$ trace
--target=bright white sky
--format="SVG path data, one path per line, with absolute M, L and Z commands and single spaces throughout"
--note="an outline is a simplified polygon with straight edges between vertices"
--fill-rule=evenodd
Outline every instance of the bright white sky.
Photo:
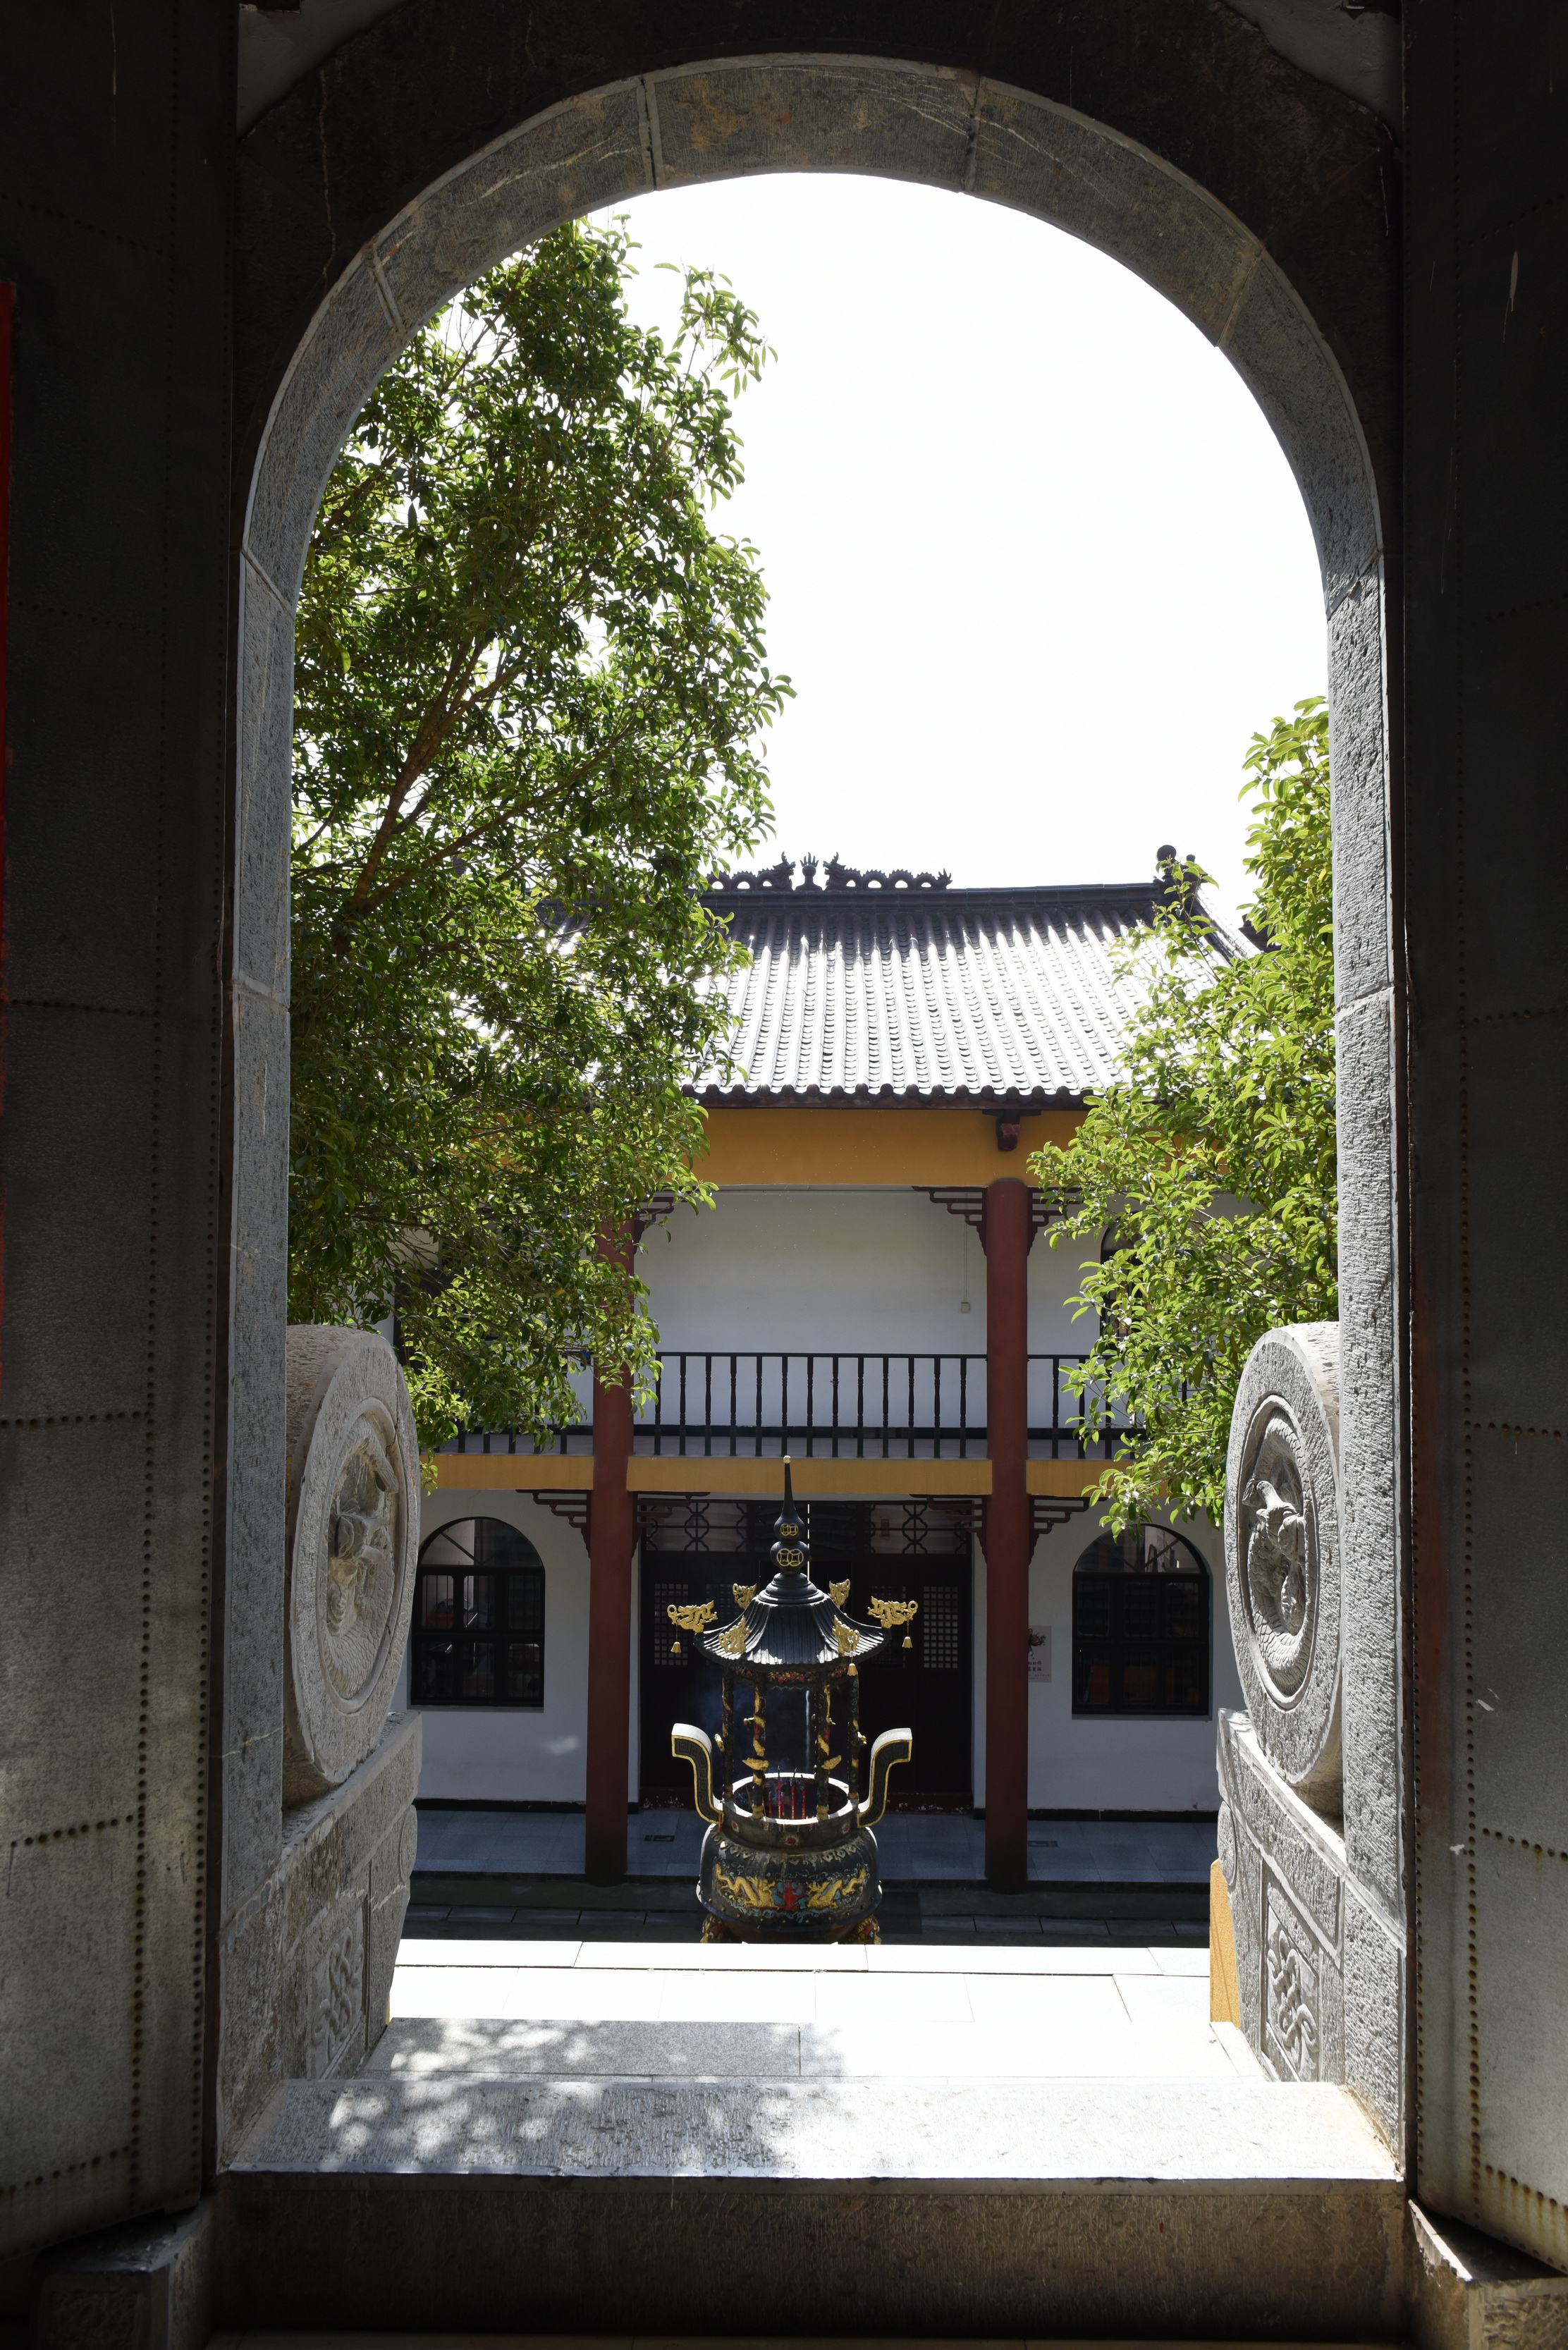
M 1303 504 L 1279 446 L 1231 366 L 1166 301 L 1116 263 L 1037 221 L 968 197 L 864 178 L 777 176 L 661 192 L 622 206 L 642 247 L 633 306 L 649 322 L 668 317 L 674 281 L 653 265 L 667 260 L 715 267 L 756 312 L 779 358 L 738 407 L 748 478 L 720 523 L 756 545 L 770 591 L 769 658 L 797 690 L 769 741 L 777 837 L 757 860 L 811 851 L 863 866 L 949 867 L 960 885 L 1142 879 L 1167 839 L 1209 866 L 1229 903 L 1243 894 L 1241 764 L 1251 735 L 1305 695 L 1325 691 L 1326 650 L 1316 561 Z

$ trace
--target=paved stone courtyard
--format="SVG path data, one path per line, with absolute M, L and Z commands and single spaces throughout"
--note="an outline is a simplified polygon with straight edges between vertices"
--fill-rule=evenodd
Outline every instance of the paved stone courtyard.
M 1051 1950 L 771 1949 L 646 1942 L 629 1950 L 589 1939 L 404 1941 L 394 1980 L 389 2026 L 364 2070 L 369 2075 L 747 2080 L 867 2079 L 1256 2081 L 1264 2077 L 1239 2032 L 1209 2020 L 1208 1954 L 1203 1949 L 1070 1946 Z
M 877 1828 L 886 1886 L 878 1917 L 888 1947 L 1170 1946 L 1206 1944 L 1209 1868 L 1216 1854 L 1213 1823 L 1031 1822 L 1029 1887 L 1016 1895 L 996 1895 L 983 1885 L 983 1823 L 961 1816 L 891 1814 Z M 702 1830 L 694 1812 L 658 1812 L 635 1814 L 628 1824 L 628 1877 L 621 1886 L 601 1889 L 584 1880 L 582 1814 L 421 1810 L 419 1859 L 405 1929 L 410 1938 L 440 1940 L 519 1937 L 553 1941 L 695 1943 L 702 1922 L 693 1889 Z
M 1028 1824 L 1029 1874 L 1032 1883 L 1206 1883 L 1217 1849 L 1214 1820 L 1191 1822 L 1039 1820 Z M 419 1807 L 419 1871 L 449 1874 L 582 1875 L 584 1818 L 580 1813 L 547 1813 Z M 883 1878 L 887 1883 L 984 1879 L 984 1822 L 965 1815 L 889 1813 L 877 1828 Z M 640 1812 L 628 1820 L 628 1872 L 635 1877 L 694 1877 L 703 1830 L 694 1810 Z

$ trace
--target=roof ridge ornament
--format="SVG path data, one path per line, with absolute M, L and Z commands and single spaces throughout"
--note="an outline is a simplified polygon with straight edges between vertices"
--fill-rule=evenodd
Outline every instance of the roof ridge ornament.
M 773 891 L 796 893 L 946 890 L 951 884 L 950 872 L 905 868 L 856 868 L 844 864 L 836 856 L 824 861 L 808 853 L 799 859 L 800 880 L 794 880 L 795 862 L 786 858 L 765 868 L 738 868 L 715 876 L 709 886 L 715 890 L 734 893 Z

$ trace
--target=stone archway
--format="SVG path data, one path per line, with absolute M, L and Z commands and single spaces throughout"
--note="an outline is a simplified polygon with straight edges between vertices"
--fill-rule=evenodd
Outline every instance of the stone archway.
M 269 1419 L 281 1419 L 286 1121 L 275 1113 L 287 1091 L 286 920 L 293 609 L 317 502 L 338 450 L 370 389 L 420 322 L 486 268 L 567 218 L 660 187 L 769 171 L 862 172 L 920 182 L 1020 209 L 1095 244 L 1153 284 L 1221 347 L 1259 400 L 1297 476 L 1317 539 L 1328 624 L 1334 754 L 1342 1150 L 1347 1215 L 1343 1262 L 1343 1478 L 1350 1506 L 1345 1542 L 1345 1754 L 1347 1863 L 1356 1898 L 1346 1906 L 1340 1960 L 1366 1989 L 1345 2021 L 1341 2074 L 1368 2102 L 1397 2147 L 1403 2137 L 1404 1795 L 1399 1762 L 1398 1412 L 1395 1350 L 1395 1045 L 1383 549 L 1376 474 L 1360 415 L 1334 352 L 1279 259 L 1235 213 L 1159 153 L 1060 101 L 947 65 L 794 53 L 673 65 L 565 98 L 466 155 L 405 203 L 339 268 L 286 365 L 258 440 L 241 552 L 235 951 L 237 1250 L 257 1275 L 236 1299 L 234 1417 L 247 1441 L 234 1451 L 233 1502 L 253 1529 L 268 1519 Z M 229 1703 L 243 1702 L 248 1652 L 237 1640 L 229 1656 Z M 249 1587 L 264 1598 L 261 1562 Z

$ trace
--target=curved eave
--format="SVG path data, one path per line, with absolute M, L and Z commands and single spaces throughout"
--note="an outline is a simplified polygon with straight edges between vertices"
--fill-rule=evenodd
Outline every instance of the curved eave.
M 682 1089 L 702 1106 L 868 1105 L 881 1103 L 902 1106 L 966 1107 L 986 1114 L 1011 1110 L 1024 1115 L 1053 1109 L 1082 1109 L 1087 1102 L 1086 1089 L 1061 1087 L 1053 1091 L 1036 1090 L 1028 1092 L 984 1087 L 899 1087 L 888 1084 L 877 1087 L 759 1087 L 688 1086 Z

